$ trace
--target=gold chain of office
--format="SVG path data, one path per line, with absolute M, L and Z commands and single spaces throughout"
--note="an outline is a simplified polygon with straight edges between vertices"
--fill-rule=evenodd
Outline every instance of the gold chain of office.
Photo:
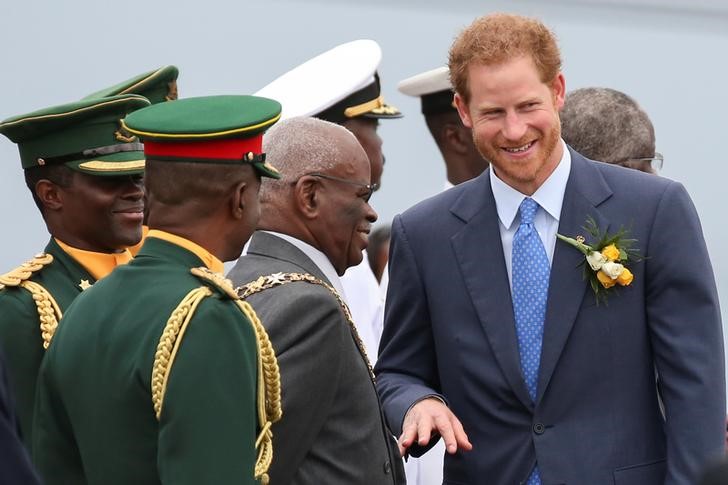
M 295 282 L 303 282 L 323 286 L 334 296 L 342 310 L 348 323 L 356 345 L 367 367 L 372 382 L 376 382 L 373 370 L 361 338 L 354 323 L 351 312 L 348 306 L 336 289 L 329 284 L 307 273 L 283 273 L 279 272 L 265 276 L 261 276 L 257 279 L 235 289 L 240 298 L 245 299 L 252 295 L 267 289 Z

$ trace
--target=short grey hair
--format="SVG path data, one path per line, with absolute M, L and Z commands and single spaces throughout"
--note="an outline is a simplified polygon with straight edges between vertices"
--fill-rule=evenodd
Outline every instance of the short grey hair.
M 352 133 L 339 125 L 319 119 L 307 117 L 296 117 L 280 122 L 264 135 L 263 147 L 266 154 L 266 160 L 278 169 L 282 174 L 282 179 L 295 180 L 306 173 L 314 171 L 323 171 L 328 170 L 345 161 L 343 157 L 344 153 L 339 139 L 332 135 L 337 132 L 357 143 L 356 139 Z
M 608 88 L 590 87 L 575 90 L 567 94 L 564 106 L 561 113 L 562 137 L 565 142 L 581 154 L 591 159 L 611 163 L 618 163 L 628 159 L 653 157 L 655 153 L 655 137 L 654 128 L 647 114 L 634 99 L 619 91 Z
M 351 132 L 342 126 L 316 118 L 304 117 L 294 117 L 278 123 L 264 135 L 263 148 L 266 154 L 266 160 L 280 171 L 282 176 L 280 180 L 262 178 L 260 197 L 262 201 L 267 201 L 290 186 L 290 182 L 295 181 L 305 174 L 313 172 L 324 172 L 350 160 L 348 147 L 342 141 L 342 136 L 358 146 L 359 143 Z

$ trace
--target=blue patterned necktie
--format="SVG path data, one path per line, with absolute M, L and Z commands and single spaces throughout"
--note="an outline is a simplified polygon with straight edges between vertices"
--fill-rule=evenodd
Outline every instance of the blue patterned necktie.
M 549 280 L 550 266 L 543 244 L 533 223 L 534 218 L 539 206 L 532 198 L 525 198 L 520 205 L 520 224 L 513 238 L 512 263 L 512 296 L 521 367 L 531 399 L 535 401 L 542 346 L 543 332 Z M 536 465 L 528 478 L 527 485 L 541 485 L 540 474 Z

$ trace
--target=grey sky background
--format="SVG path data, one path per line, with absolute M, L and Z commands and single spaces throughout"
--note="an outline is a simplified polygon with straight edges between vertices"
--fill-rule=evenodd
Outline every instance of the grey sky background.
M 567 90 L 589 86 L 604 86 L 621 90 L 637 99 L 650 115 L 656 128 L 658 150 L 665 155 L 664 175 L 686 185 L 701 217 L 723 303 L 723 321 L 728 303 L 728 252 L 724 243 L 728 236 L 722 196 L 726 191 L 726 155 L 721 143 L 726 139 L 728 26 L 728 2 L 717 0 L 563 0 L 559 1 L 393 0 L 270 0 L 264 1 L 180 0 L 175 2 L 86 0 L 13 2 L 1 0 L 0 31 L 4 41 L 0 54 L 0 119 L 73 100 L 147 70 L 171 63 L 180 67 L 179 92 L 181 97 L 217 94 L 252 93 L 293 66 L 340 43 L 364 37 L 379 41 L 385 55 L 380 70 L 385 98 L 406 113 L 403 119 L 382 121 L 380 130 L 387 159 L 382 188 L 371 200 L 383 223 L 389 223 L 395 214 L 442 189 L 445 176 L 439 153 L 420 115 L 418 100 L 399 94 L 395 87 L 399 80 L 446 63 L 447 49 L 457 33 L 477 16 L 498 10 L 538 16 L 555 30 L 562 49 Z M 16 146 L 0 136 L 0 204 L 4 206 L 0 258 L 0 272 L 6 272 L 44 248 L 48 234 L 24 184 Z

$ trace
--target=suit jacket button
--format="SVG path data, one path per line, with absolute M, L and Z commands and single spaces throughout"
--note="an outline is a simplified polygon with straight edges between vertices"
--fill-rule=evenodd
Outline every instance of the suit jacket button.
M 539 435 L 543 434 L 545 430 L 545 426 L 541 423 L 535 423 L 533 426 L 533 432 L 538 435 Z
M 391 465 L 390 461 L 386 461 L 383 466 L 384 472 L 385 474 L 389 474 L 391 471 Z

